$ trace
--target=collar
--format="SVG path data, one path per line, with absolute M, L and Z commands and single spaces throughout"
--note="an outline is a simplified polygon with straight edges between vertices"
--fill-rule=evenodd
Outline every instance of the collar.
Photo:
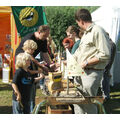
M 95 24 L 95 23 L 92 22 L 87 28 L 85 32 L 85 34 L 89 32 L 90 30 L 91 32 L 91 30 Z

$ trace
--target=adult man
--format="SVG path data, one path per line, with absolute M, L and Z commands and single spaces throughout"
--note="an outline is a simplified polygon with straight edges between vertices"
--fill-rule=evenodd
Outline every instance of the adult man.
M 92 18 L 90 12 L 86 9 L 81 9 L 76 12 L 75 17 L 76 21 L 80 28 L 81 28 L 85 31 L 83 36 L 82 36 L 80 44 L 78 48 L 73 56 L 74 56 L 76 60 L 86 72 L 86 75 L 81 76 L 81 79 L 80 79 L 83 92 L 85 96 L 96 96 L 97 94 L 98 88 L 100 87 L 100 83 L 103 73 L 103 71 L 105 67 L 108 62 L 110 55 L 110 45 L 108 37 L 105 32 L 102 28 L 96 25 L 92 22 Z M 86 114 L 84 113 L 93 114 L 97 114 L 97 107 L 96 105 L 91 103 L 91 104 L 74 105 L 74 109 L 76 114 Z
M 109 37 L 111 48 L 111 54 L 110 59 L 104 70 L 102 84 L 102 88 L 103 96 L 106 101 L 110 99 L 110 81 L 111 77 L 110 72 L 112 65 L 113 64 L 116 52 L 116 45 Z M 109 35 L 107 32 L 108 36 L 109 36 Z
M 37 49 L 34 51 L 33 56 L 34 57 L 36 57 L 39 52 L 42 52 L 43 53 L 43 57 L 45 61 L 48 65 L 50 67 L 52 66 L 53 68 L 53 65 L 51 65 L 51 61 L 49 55 L 48 56 L 47 44 L 47 40 L 46 40 L 49 35 L 50 29 L 47 25 L 42 25 L 37 29 L 39 30 L 33 33 L 31 33 L 25 36 L 21 41 L 17 49 L 16 48 L 15 56 L 20 53 L 23 52 L 24 52 L 22 48 L 23 48 L 23 45 L 26 40 L 30 39 L 37 43 Z M 46 67 L 42 64 L 41 64 L 36 60 L 33 58 L 33 61 L 44 70 L 47 71 L 48 71 Z

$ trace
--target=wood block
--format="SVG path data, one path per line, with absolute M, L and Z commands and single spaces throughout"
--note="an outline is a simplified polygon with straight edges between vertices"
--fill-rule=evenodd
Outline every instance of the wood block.
M 58 82 L 62 80 L 62 72 L 49 72 L 49 77 L 50 81 Z
M 72 114 L 72 110 L 70 106 L 68 105 L 57 105 L 55 106 L 48 106 L 48 114 Z
M 60 91 L 58 90 L 62 89 L 62 82 L 61 84 L 62 77 L 62 73 L 60 72 L 52 72 L 54 73 L 50 72 L 49 73 L 49 82 L 47 82 L 49 92 L 52 94 L 54 91 Z

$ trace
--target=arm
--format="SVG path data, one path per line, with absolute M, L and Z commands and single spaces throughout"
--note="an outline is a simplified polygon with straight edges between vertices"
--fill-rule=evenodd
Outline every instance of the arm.
M 94 35 L 95 39 L 94 40 L 95 46 L 98 52 L 96 52 L 98 53 L 94 56 L 98 58 L 100 62 L 104 62 L 109 60 L 110 59 L 110 55 L 111 51 L 110 53 L 111 49 L 110 41 L 108 37 L 109 36 L 107 36 L 105 31 L 101 29 L 98 29 L 97 33 L 96 31 Z
M 37 74 L 42 72 L 42 70 L 32 70 L 28 69 L 28 71 L 32 74 Z
M 94 56 L 89 59 L 86 59 L 84 62 L 83 60 L 82 67 L 83 68 L 84 68 L 88 65 L 93 65 L 104 62 L 107 63 L 110 57 L 110 47 L 111 49 L 109 39 L 106 35 L 105 31 L 101 29 L 98 29 L 94 32 L 93 36 L 94 36 L 92 41 L 91 39 L 91 43 L 95 46 L 93 46 L 93 49 L 96 49 L 96 54 L 94 54 Z
M 91 65 L 99 63 L 99 59 L 96 57 L 91 58 L 88 62 L 88 60 L 84 61 L 81 65 L 82 68 L 84 68 L 88 65 Z
M 33 57 L 31 55 L 31 60 L 37 65 L 41 68 L 45 67 L 44 66 L 44 65 L 39 63 L 38 60 L 37 60 Z
M 51 71 L 55 71 L 57 67 L 57 64 L 53 63 L 52 62 L 48 53 L 43 53 L 43 57 L 45 61 L 45 63 L 46 61 Z
M 14 91 L 17 98 L 16 99 L 17 101 L 21 101 L 21 95 L 16 84 L 12 83 L 12 87 Z
M 38 66 L 41 68 L 46 72 L 50 71 L 49 70 L 44 64 L 40 64 L 35 58 L 31 56 L 31 60 Z M 33 72 L 33 74 L 34 74 L 34 73 Z
M 52 61 L 51 60 L 49 55 L 46 51 L 44 54 L 43 52 L 43 57 L 45 61 L 48 65 L 50 65 Z
M 34 78 L 34 81 L 35 83 L 43 79 L 44 77 L 45 79 L 45 76 L 42 72 L 41 74 L 40 72 L 39 77 Z

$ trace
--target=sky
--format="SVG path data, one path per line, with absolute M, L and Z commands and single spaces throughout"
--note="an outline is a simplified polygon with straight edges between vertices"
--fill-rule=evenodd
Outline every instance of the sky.
M 113 5 L 118 6 L 119 4 L 119 0 L 2 0 L 2 2 L 0 2 L 0 6 L 34 6 L 32 5 L 37 6 L 100 6 Z

